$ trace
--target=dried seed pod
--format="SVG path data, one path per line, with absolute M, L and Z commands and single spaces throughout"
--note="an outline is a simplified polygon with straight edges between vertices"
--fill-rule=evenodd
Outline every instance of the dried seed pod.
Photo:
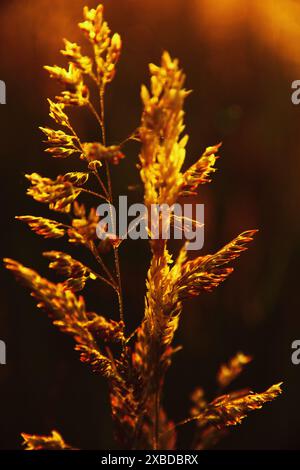
M 89 268 L 73 258 L 69 255 L 65 253 L 57 251 L 52 251 L 43 253 L 44 256 L 50 260 L 49 268 L 53 269 L 63 276 L 67 277 L 66 281 L 63 282 L 66 288 L 76 292 L 83 290 L 88 279 L 96 280 L 97 278 L 94 273 Z
M 214 166 L 217 158 L 216 154 L 221 145 L 221 143 L 212 147 L 208 147 L 204 153 L 197 162 L 190 167 L 183 175 L 183 179 L 182 186 L 180 194 L 186 196 L 197 194 L 196 191 L 199 185 L 211 182 L 210 175 L 216 171 Z
M 75 43 L 73 43 L 65 39 L 64 38 L 65 49 L 60 51 L 64 56 L 76 65 L 78 69 L 79 69 L 84 73 L 88 75 L 93 75 L 93 62 L 91 58 L 87 56 L 83 56 L 81 52 L 81 47 Z
M 238 352 L 235 356 L 231 358 L 227 364 L 222 364 L 217 374 L 217 381 L 220 387 L 223 388 L 227 387 L 230 383 L 238 377 L 243 370 L 246 365 L 252 361 L 252 357 L 248 356 L 241 352 Z
M 122 43 L 121 38 L 119 34 L 114 34 L 111 38 L 111 32 L 106 21 L 104 21 L 103 14 L 103 5 L 98 5 L 97 9 L 90 9 L 87 7 L 84 8 L 84 21 L 79 24 L 80 29 L 85 33 L 91 43 L 92 43 L 95 55 L 95 60 L 97 68 L 97 77 L 99 85 L 103 90 L 106 85 L 112 81 L 115 75 L 115 69 L 121 53 Z
M 89 100 L 89 91 L 88 87 L 84 84 L 82 72 L 75 64 L 70 62 L 68 71 L 64 68 L 56 66 L 45 66 L 44 68 L 49 72 L 51 77 L 56 79 L 66 87 L 66 90 L 62 92 L 61 96 L 57 96 L 56 98 L 58 102 L 65 106 L 73 105 L 74 106 L 84 106 L 88 104 Z
M 33 435 L 22 433 L 22 437 L 24 441 L 23 444 L 26 450 L 32 451 L 33 450 L 37 451 L 44 450 L 75 450 L 67 444 L 64 441 L 62 437 L 58 432 L 54 430 L 50 436 Z
M 68 229 L 69 242 L 71 243 L 87 245 L 93 240 L 97 239 L 97 235 L 96 231 L 97 225 L 99 221 L 99 217 L 96 213 L 96 208 L 91 208 L 88 216 L 82 214 L 82 215 L 78 214 L 78 216 L 72 220 L 72 229 Z
M 79 195 L 81 191 L 81 189 L 75 186 L 70 182 L 65 180 L 63 175 L 59 175 L 54 181 L 49 178 L 43 177 L 36 173 L 29 175 L 25 175 L 32 185 L 27 189 L 27 194 L 39 202 L 48 203 L 51 210 L 69 213 L 71 208 L 71 205 Z
M 46 238 L 60 238 L 64 236 L 66 232 L 64 225 L 58 222 L 40 217 L 30 216 L 19 216 L 15 218 L 21 221 L 27 223 L 32 230 L 34 232 Z
M 92 143 L 84 143 L 82 144 L 84 156 L 91 164 L 94 161 L 108 161 L 116 166 L 120 161 L 122 159 L 126 157 L 121 151 L 119 146 L 111 146 L 107 147 L 97 142 Z
M 64 104 L 60 103 L 56 103 L 49 99 L 48 98 L 48 102 L 50 107 L 50 111 L 49 116 L 58 124 L 64 127 L 66 127 L 70 128 L 70 124 L 69 119 L 65 112 L 64 111 Z
M 85 184 L 88 180 L 89 178 L 89 174 L 85 172 L 72 172 L 65 174 L 63 177 L 64 181 L 67 181 L 77 186 L 81 186 Z

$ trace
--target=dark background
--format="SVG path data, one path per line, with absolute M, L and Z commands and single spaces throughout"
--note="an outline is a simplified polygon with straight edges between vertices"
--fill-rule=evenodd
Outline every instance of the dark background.
M 291 81 L 300 78 L 300 2 L 289 0 L 143 0 L 106 0 L 106 16 L 112 29 L 122 34 L 124 49 L 117 76 L 107 96 L 107 125 L 110 144 L 120 141 L 138 125 L 141 112 L 140 85 L 148 80 L 147 65 L 150 61 L 159 62 L 161 52 L 166 49 L 179 59 L 187 74 L 187 87 L 194 90 L 187 102 L 187 131 L 190 135 L 187 164 L 192 163 L 206 146 L 224 141 L 213 184 L 202 188 L 198 200 L 206 205 L 205 252 L 216 250 L 245 229 L 256 228 L 260 231 L 250 249 L 236 265 L 236 270 L 227 282 L 212 294 L 202 296 L 186 304 L 176 342 L 184 346 L 184 350 L 178 354 L 168 375 L 164 401 L 170 416 L 177 421 L 187 416 L 190 404 L 188 397 L 195 386 L 202 385 L 211 398 L 215 390 L 215 375 L 219 365 L 240 350 L 254 356 L 255 360 L 237 381 L 236 387 L 249 386 L 256 391 L 263 391 L 272 384 L 283 380 L 284 394 L 273 403 L 254 413 L 217 446 L 224 449 L 299 449 L 300 414 L 298 400 L 300 389 L 300 368 L 291 364 L 291 342 L 300 337 L 299 292 L 300 236 L 299 214 L 300 202 L 300 172 L 299 141 L 300 108 L 291 103 Z M 0 107 L 1 123 L 1 247 L 3 256 L 12 257 L 48 275 L 41 251 L 65 248 L 76 254 L 60 241 L 46 242 L 13 219 L 16 214 L 47 215 L 47 210 L 25 196 L 26 184 L 23 174 L 36 171 L 51 176 L 73 169 L 64 161 L 54 160 L 44 154 L 39 125 L 51 125 L 46 98 L 60 91 L 58 85 L 50 80 L 41 66 L 64 63 L 59 54 L 64 36 L 73 41 L 81 41 L 76 23 L 81 20 L 84 0 L 2 0 L 0 7 L 0 78 L 7 84 L 7 104 Z M 28 293 L 3 268 L 1 273 L 0 338 L 7 343 L 7 366 L 0 366 L 0 449 L 15 449 L 21 446 L 20 432 L 48 434 L 52 428 L 59 430 L 67 442 L 79 448 L 113 448 L 106 384 L 79 361 L 71 341 L 52 327 L 46 315 L 37 310 Z M 123 280 L 128 324 L 132 329 L 143 315 L 144 280 L 149 260 L 149 249 L 146 242 L 129 242 L 121 247 Z M 137 160 L 138 146 L 131 144 L 126 147 L 127 158 L 113 172 L 115 193 L 126 194 L 128 184 L 138 184 Z M 110 291 L 88 287 L 88 307 L 117 318 L 116 306 L 111 304 Z M 87 114 L 74 112 L 75 124 L 86 140 L 95 138 L 94 125 Z M 188 429 L 183 433 L 181 445 L 185 446 L 190 435 Z M 130 197 L 140 201 L 141 195 L 137 194 Z M 98 3 L 90 0 L 89 7 Z

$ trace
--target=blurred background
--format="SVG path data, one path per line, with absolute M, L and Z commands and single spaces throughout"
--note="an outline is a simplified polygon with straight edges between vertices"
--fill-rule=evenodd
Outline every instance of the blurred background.
M 204 295 L 186 304 L 176 342 L 185 349 L 177 355 L 167 378 L 164 402 L 169 415 L 176 421 L 186 418 L 190 405 L 189 396 L 194 387 L 202 385 L 211 399 L 216 391 L 215 376 L 219 365 L 240 350 L 254 357 L 254 361 L 234 384 L 235 388 L 248 386 L 257 391 L 263 391 L 275 382 L 284 381 L 284 394 L 274 402 L 255 412 L 217 446 L 221 449 L 300 449 L 300 412 L 298 401 L 300 390 L 300 368 L 291 364 L 291 343 L 300 337 L 299 289 L 300 241 L 300 108 L 291 103 L 291 82 L 300 78 L 300 0 L 163 0 L 103 0 L 107 19 L 113 31 L 121 33 L 125 45 L 116 78 L 109 90 L 107 98 L 107 123 L 109 143 L 116 143 L 124 138 L 138 125 L 141 113 L 140 84 L 148 82 L 148 62 L 158 62 L 164 48 L 178 58 L 187 75 L 187 87 L 193 91 L 186 104 L 186 125 L 190 138 L 186 165 L 193 163 L 206 146 L 223 141 L 217 172 L 212 184 L 201 188 L 198 199 L 206 207 L 205 253 L 215 251 L 245 229 L 259 228 L 259 232 L 249 251 L 237 262 L 234 274 L 215 293 Z M 51 125 L 46 98 L 59 93 L 59 86 L 48 78 L 42 65 L 65 64 L 59 54 L 64 36 L 72 41 L 82 41 L 76 24 L 80 21 L 86 0 L 2 0 L 0 8 L 0 78 L 7 84 L 7 104 L 0 106 L 1 132 L 1 189 L 2 193 L 1 240 L 2 256 L 12 257 L 52 278 L 41 255 L 42 250 L 56 249 L 79 253 L 60 241 L 45 242 L 13 219 L 16 214 L 48 215 L 46 209 L 25 196 L 26 186 L 24 174 L 36 171 L 51 176 L 70 170 L 70 162 L 54 160 L 43 153 L 42 137 L 38 125 Z M 114 448 L 105 382 L 80 363 L 71 340 L 55 330 L 45 314 L 37 310 L 28 293 L 2 268 L 0 307 L 0 338 L 7 343 L 7 366 L 0 366 L 1 449 L 19 449 L 21 444 L 20 432 L 47 434 L 53 429 L 59 430 L 67 442 L 84 449 Z M 143 313 L 145 278 L 150 257 L 147 242 L 129 242 L 121 247 L 122 267 L 127 319 L 131 328 L 136 326 Z M 126 148 L 126 158 L 113 171 L 115 193 L 127 194 L 127 186 L 139 183 L 137 168 L 138 146 L 132 142 Z M 111 303 L 109 291 L 92 286 L 87 289 L 89 309 L 117 317 L 116 306 Z M 87 141 L 96 137 L 94 124 L 88 115 L 74 112 L 74 123 Z M 180 445 L 187 448 L 190 430 L 183 430 Z M 142 196 L 139 192 L 129 196 L 139 202 Z M 90 0 L 88 5 L 93 8 L 99 2 Z

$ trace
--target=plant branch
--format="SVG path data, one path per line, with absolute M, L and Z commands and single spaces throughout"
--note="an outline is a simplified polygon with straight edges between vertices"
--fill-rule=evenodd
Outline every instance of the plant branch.
M 88 245 L 88 247 L 94 256 L 96 260 L 102 268 L 104 272 L 105 272 L 116 290 L 118 290 L 118 286 L 111 273 L 107 267 L 99 254 L 95 245 L 93 241 L 91 241 Z
M 90 110 L 95 117 L 99 124 L 102 130 L 103 124 L 102 119 L 99 115 L 92 103 L 89 100 L 88 105 L 88 106 Z
M 104 196 L 98 193 L 84 188 L 80 188 L 81 191 L 88 194 L 92 195 L 98 198 L 100 198 L 104 200 L 109 203 L 109 200 Z
M 120 320 L 124 322 L 123 303 L 122 288 L 120 268 L 119 252 L 118 247 L 114 246 L 113 248 L 114 252 L 115 266 L 118 285 L 118 298 L 119 308 Z M 101 129 L 102 133 L 103 145 L 106 146 L 105 116 L 104 91 L 103 85 L 100 89 L 100 105 L 101 113 L 100 117 Z M 112 189 L 112 185 L 109 165 L 108 161 L 105 161 L 106 173 L 107 178 L 109 201 L 111 205 L 113 201 Z M 114 224 L 114 220 L 111 212 L 110 216 L 113 224 Z M 113 227 L 113 231 L 115 231 L 115 227 Z

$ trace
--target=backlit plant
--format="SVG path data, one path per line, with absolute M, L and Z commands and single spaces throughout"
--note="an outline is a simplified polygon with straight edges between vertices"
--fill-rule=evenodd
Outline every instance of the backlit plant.
M 65 277 L 65 281 L 56 284 L 45 279 L 32 270 L 11 259 L 6 259 L 6 265 L 30 290 L 41 308 L 49 314 L 55 326 L 72 336 L 81 361 L 90 366 L 93 372 L 106 377 L 109 387 L 111 411 L 118 446 L 123 449 L 176 449 L 178 432 L 183 424 L 194 423 L 195 435 L 191 448 L 203 449 L 213 446 L 230 426 L 239 424 L 249 411 L 257 409 L 281 393 L 280 383 L 260 394 L 245 390 L 223 394 L 251 358 L 240 352 L 217 372 L 217 382 L 222 394 L 209 403 L 200 387 L 192 393 L 191 415 L 178 423 L 171 422 L 163 408 L 163 395 L 165 376 L 178 349 L 173 343 L 185 299 L 206 292 L 210 292 L 226 279 L 233 270 L 229 265 L 244 251 L 256 232 L 252 230 L 244 232 L 214 254 L 202 255 L 190 260 L 184 244 L 177 256 L 171 255 L 168 240 L 152 237 L 149 229 L 152 257 L 146 281 L 145 311 L 140 317 L 140 326 L 134 331 L 128 331 L 123 303 L 119 250 L 120 243 L 126 243 L 108 231 L 102 239 L 97 238 L 96 229 L 99 220 L 95 207 L 88 208 L 79 200 L 81 195 L 87 193 L 98 201 L 113 202 L 111 166 L 116 165 L 124 158 L 124 141 L 119 145 L 108 145 L 106 137 L 104 104 L 106 87 L 113 81 L 123 42 L 118 34 L 112 34 L 103 16 L 103 5 L 94 9 L 84 8 L 84 21 L 78 25 L 87 38 L 93 51 L 92 58 L 83 54 L 79 45 L 65 40 L 64 48 L 61 52 L 69 62 L 67 69 L 56 66 L 44 68 L 65 87 L 63 92 L 53 100 L 49 100 L 50 114 L 56 128 L 42 127 L 48 145 L 46 151 L 53 157 L 70 159 L 70 169 L 73 157 L 81 159 L 86 168 L 83 172 L 73 171 L 53 179 L 34 173 L 26 176 L 30 183 L 28 193 L 34 200 L 47 204 L 52 212 L 64 214 L 65 222 L 33 216 L 18 217 L 36 233 L 46 238 L 67 237 L 70 243 L 78 246 L 78 250 L 90 250 L 100 267 L 96 272 L 64 252 L 52 251 L 43 254 L 50 260 L 49 267 Z M 140 126 L 128 138 L 139 142 L 140 150 L 138 166 L 144 189 L 144 203 L 146 207 L 165 204 L 172 205 L 190 195 L 195 194 L 200 185 L 211 181 L 220 145 L 208 147 L 200 158 L 187 170 L 182 170 L 185 159 L 188 136 L 184 134 L 184 102 L 189 92 L 184 88 L 185 78 L 177 60 L 164 51 L 160 66 L 150 64 L 151 88 L 142 87 L 141 95 L 143 110 Z M 116 294 L 119 306 L 119 320 L 115 321 L 107 317 L 88 310 L 83 296 L 78 295 L 89 281 L 104 283 Z M 84 142 L 73 127 L 68 112 L 70 106 L 88 108 L 99 124 L 101 139 L 97 142 Z M 48 436 L 23 434 L 25 449 L 71 449 L 56 430 Z M 89 85 L 93 81 L 99 96 L 99 104 L 92 104 Z M 110 249 L 114 257 L 114 270 L 109 270 L 106 255 Z M 93 179 L 100 189 L 94 192 L 88 184 Z

